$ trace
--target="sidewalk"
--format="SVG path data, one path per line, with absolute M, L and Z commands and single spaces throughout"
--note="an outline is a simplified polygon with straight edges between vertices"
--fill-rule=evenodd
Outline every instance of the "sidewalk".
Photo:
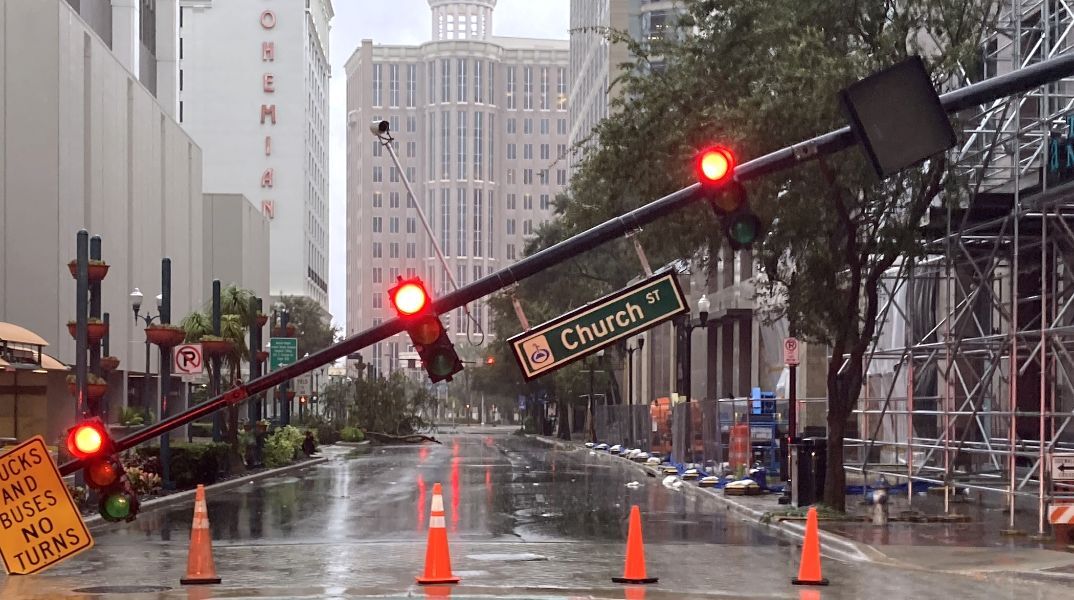
M 956 573 L 993 573 L 1023 577 L 1074 582 L 1074 553 L 1052 540 L 1037 541 L 1027 536 L 1006 537 L 999 533 L 1008 527 L 1006 512 L 975 503 L 964 502 L 951 504 L 951 513 L 969 517 L 968 522 L 948 522 L 926 523 L 892 522 L 886 527 L 879 527 L 863 521 L 820 521 L 822 552 L 845 560 L 866 560 L 925 570 Z M 726 496 L 722 489 L 702 488 L 694 482 L 683 482 L 683 493 L 701 494 L 713 499 L 761 526 L 776 529 L 793 538 L 804 538 L 804 519 L 780 518 L 779 514 L 791 509 L 788 505 L 779 505 L 777 494 L 754 496 Z M 586 449 L 581 443 L 536 436 L 542 442 L 563 450 L 584 451 L 608 461 L 619 461 L 658 481 L 665 476 L 650 467 L 604 452 Z M 912 499 L 912 509 L 931 515 L 943 515 L 942 497 L 917 495 Z M 863 514 L 872 508 L 861 504 L 863 496 L 847 496 L 847 511 L 852 514 Z M 891 511 L 893 516 L 906 509 L 907 500 L 904 496 L 896 499 Z M 1016 525 L 1036 533 L 1036 523 L 1029 524 L 1023 516 Z

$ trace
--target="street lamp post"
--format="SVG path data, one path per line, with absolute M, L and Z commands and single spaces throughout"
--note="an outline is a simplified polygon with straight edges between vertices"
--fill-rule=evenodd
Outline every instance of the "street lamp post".
M 707 329 L 709 313 L 712 304 L 704 293 L 699 299 L 697 304 L 698 314 L 698 323 L 691 322 L 689 314 L 685 315 L 680 319 L 679 324 L 681 335 L 681 358 L 680 363 L 681 373 L 681 390 L 685 395 L 685 402 L 690 403 L 692 399 L 692 376 L 691 372 L 692 366 L 692 332 L 699 327 Z M 692 407 L 687 403 L 687 413 L 685 421 L 686 445 L 686 453 L 683 457 L 688 457 L 688 462 L 693 462 L 694 458 L 692 432 Z
M 280 392 L 279 417 L 279 422 L 281 427 L 289 425 L 290 421 L 290 400 L 287 396 L 288 388 L 288 382 L 283 382 L 279 387 Z M 279 323 L 278 328 L 285 335 L 289 320 L 289 312 L 283 302 L 278 301 L 273 304 L 273 321 Z
M 136 287 L 129 295 L 130 305 L 134 313 L 135 323 L 140 319 L 144 322 L 146 328 L 152 325 L 154 321 L 159 320 L 159 313 L 163 300 L 162 295 L 158 294 L 156 298 L 157 315 L 153 315 L 146 311 L 144 315 L 140 313 L 144 296 L 140 289 Z M 147 406 L 150 393 L 150 352 L 151 344 L 147 336 L 145 342 L 145 364 L 143 382 L 142 402 Z
M 628 356 L 628 386 L 627 408 L 630 418 L 630 426 L 631 430 L 630 437 L 630 441 L 631 445 L 637 445 L 637 436 L 635 420 L 635 410 L 633 407 L 634 402 L 633 397 L 633 353 L 643 349 L 645 342 L 645 338 L 640 336 L 637 339 L 637 343 L 636 347 L 631 347 L 628 342 L 626 349 Z

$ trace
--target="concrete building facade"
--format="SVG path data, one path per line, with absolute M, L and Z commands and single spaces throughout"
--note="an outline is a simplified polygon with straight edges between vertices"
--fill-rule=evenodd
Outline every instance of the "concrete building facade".
M 307 295 L 328 308 L 328 84 L 330 73 L 328 58 L 329 24 L 334 15 L 331 0 L 218 0 L 214 2 L 179 0 L 178 73 L 179 85 L 177 119 L 202 148 L 205 158 L 204 189 L 213 194 L 244 194 L 270 221 L 273 241 L 270 250 L 270 288 L 273 295 Z
M 203 286 L 207 293 L 211 293 L 212 279 L 219 279 L 224 286 L 235 284 L 254 292 L 256 296 L 263 299 L 263 307 L 266 313 L 271 309 L 269 299 L 271 295 L 268 256 L 270 245 L 270 223 L 267 217 L 241 194 L 205 194 L 203 203 L 204 227 L 202 236 L 204 252 Z
M 201 150 L 161 104 L 116 57 L 101 37 L 63 0 L 1 0 L 0 9 L 0 197 L 0 320 L 30 329 L 49 342 L 48 352 L 65 363 L 74 362 L 74 344 L 65 324 L 75 318 L 75 285 L 66 264 L 75 257 L 76 232 L 82 228 L 102 237 L 103 257 L 112 267 L 102 285 L 103 311 L 111 314 L 110 353 L 121 359 L 121 368 L 142 371 L 144 346 L 141 326 L 133 321 L 127 295 L 137 286 L 149 300 L 160 292 L 162 256 L 172 259 L 172 314 L 175 321 L 203 303 L 204 261 Z M 121 403 L 128 386 L 120 380 L 109 395 L 113 403 Z M 157 370 L 155 355 L 150 369 Z M 74 419 L 73 409 L 64 418 Z
M 461 287 L 521 259 L 526 242 L 553 213 L 552 201 L 567 184 L 568 99 L 569 95 L 568 45 L 567 41 L 492 37 L 493 0 L 468 1 L 429 0 L 433 12 L 431 41 L 419 46 L 379 46 L 366 39 L 347 62 L 348 92 L 347 183 L 347 334 L 352 334 L 393 316 L 386 293 L 398 276 L 421 276 L 435 294 L 451 289 L 451 283 L 438 262 L 414 207 L 410 206 L 401 175 L 411 181 L 457 284 Z M 404 334 L 374 347 L 367 359 L 382 373 L 396 368 L 400 353 L 409 351 L 409 339 Z M 385 148 L 370 134 L 368 124 L 375 119 L 387 119 L 404 172 L 397 172 Z M 459 309 L 448 317 L 454 335 L 477 329 Z M 469 306 L 473 317 L 488 334 L 488 308 L 480 301 Z

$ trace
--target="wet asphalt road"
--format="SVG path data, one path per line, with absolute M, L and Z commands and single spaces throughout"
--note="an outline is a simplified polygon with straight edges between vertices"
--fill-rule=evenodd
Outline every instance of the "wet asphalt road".
M 379 448 L 360 455 L 346 449 L 326 448 L 329 463 L 210 495 L 208 501 L 216 564 L 222 586 L 182 587 L 177 584 L 185 569 L 193 503 L 143 512 L 135 523 L 94 528 L 96 547 L 38 576 L 0 578 L 0 598 L 306 598 L 395 597 L 510 598 L 690 598 L 713 597 L 827 599 L 850 598 L 1055 598 L 1057 587 L 1044 584 L 906 570 L 866 563 L 844 563 L 826 558 L 823 565 L 831 587 L 804 589 L 789 585 L 798 563 L 798 546 L 739 519 L 713 500 L 667 488 L 625 463 L 582 450 L 556 451 L 537 441 L 510 436 L 505 428 L 499 432 L 471 432 L 442 436 L 443 445 Z M 413 583 L 423 565 L 433 483 L 443 483 L 446 520 L 455 572 L 464 581 L 450 590 L 424 589 Z M 644 588 L 625 588 L 609 581 L 622 573 L 627 514 L 634 503 L 642 509 L 649 573 L 661 582 Z M 111 585 L 161 586 L 160 591 L 103 595 L 81 589 Z

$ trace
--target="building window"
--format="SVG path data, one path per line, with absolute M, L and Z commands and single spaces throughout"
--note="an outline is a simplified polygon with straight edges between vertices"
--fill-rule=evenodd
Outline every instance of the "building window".
M 557 184 L 561 186 L 566 186 L 567 184 L 566 169 L 557 169 Z
M 373 144 L 372 156 L 377 157 L 382 156 L 383 152 L 382 145 L 380 141 L 375 141 L 371 144 Z
M 506 158 L 509 160 L 513 160 L 517 159 L 516 146 L 514 143 L 508 143 L 506 151 Z
M 523 235 L 532 235 L 533 233 L 532 220 L 526 219 L 523 223 Z
M 389 244 L 389 258 L 399 258 L 399 245 L 396 241 Z M 392 280 L 394 281 L 396 278 L 396 274 L 392 274 Z
M 458 133 L 457 176 L 459 180 L 465 180 L 467 175 L 466 170 L 466 158 L 468 142 L 467 133 L 467 111 L 458 111 Z
M 376 284 L 382 282 L 382 268 L 378 267 L 374 267 L 372 270 L 372 283 Z
M 542 194 L 540 197 L 540 210 L 546 211 L 550 209 L 550 194 Z
M 506 170 L 506 178 L 508 184 L 515 184 L 516 180 L 515 169 L 510 169 L 510 168 Z
M 567 84 L 566 69 L 562 67 L 558 67 L 558 74 L 557 103 L 556 110 L 563 111 L 567 110 L 568 97 L 567 90 Z
M 484 145 L 483 138 L 483 117 L 484 113 L 477 111 L 474 115 L 474 144 L 473 149 L 474 153 L 473 164 L 473 176 L 475 180 L 482 180 L 484 175 L 483 170 L 483 149 Z
M 562 135 L 567 135 L 567 119 L 563 118 L 559 118 L 561 119 L 557 119 L 557 134 Z
M 533 135 L 533 121 L 530 117 L 523 120 L 524 127 L 523 128 L 523 133 L 526 135 Z
M 377 309 L 382 308 L 382 295 L 379 293 L 374 293 L 372 296 L 372 308 Z
M 482 76 L 484 62 L 480 60 L 475 60 L 474 65 L 474 102 L 479 103 L 484 103 L 484 90 Z
M 547 67 L 542 67 L 540 74 L 541 78 L 540 85 L 540 110 L 549 110 L 549 73 Z
M 426 63 L 427 77 L 427 103 L 431 105 L 435 103 L 435 61 L 430 61 Z
M 462 257 L 466 256 L 467 246 L 467 238 L 466 234 L 467 228 L 467 196 L 465 188 L 458 188 L 457 193 L 457 202 L 458 210 L 456 255 Z
M 450 178 L 450 161 L 451 139 L 450 134 L 451 130 L 450 125 L 450 113 L 443 110 L 441 120 L 441 179 L 446 180 Z
M 394 63 L 389 65 L 389 105 L 394 108 L 399 106 L 399 65 Z
M 495 72 L 496 64 L 490 60 L 488 63 L 487 77 L 488 83 L 488 93 L 487 102 L 492 105 L 496 105 L 495 88 Z
M 382 166 L 374 166 L 372 170 L 372 179 L 374 183 L 382 182 L 383 180 Z
M 416 167 L 408 166 L 406 169 L 407 181 L 414 182 L 416 178 Z
M 515 235 L 516 231 L 516 223 L 514 219 L 508 219 L 506 223 L 506 235 Z
M 540 144 L 540 156 L 541 160 L 550 160 L 550 144 Z
M 406 148 L 406 154 L 407 158 L 416 158 L 416 141 L 408 141 Z
M 532 67 L 527 66 L 523 68 L 524 74 L 523 110 L 533 110 L 533 105 L 532 99 L 533 91 L 533 71 Z
M 506 84 L 505 95 L 507 108 L 512 110 L 516 108 L 516 99 L 515 95 L 516 89 L 516 67 L 507 67 L 506 76 Z
M 416 219 L 412 217 L 408 217 L 406 221 L 406 232 L 409 234 L 416 234 Z
M 488 172 L 487 181 L 495 181 L 494 171 L 495 173 L 495 114 L 489 112 L 488 119 Z
M 440 74 L 441 78 L 441 91 L 440 102 L 445 103 L 450 102 L 450 91 L 451 85 L 450 70 L 450 59 L 441 59 L 441 70 Z
M 514 118 L 507 118 L 506 133 L 511 135 L 516 134 L 517 128 L 517 120 Z
M 514 244 L 508 244 L 506 248 L 506 256 L 507 260 L 514 261 L 516 258 L 516 253 Z
M 523 206 L 524 210 L 533 210 L 533 200 L 531 194 L 525 194 L 523 197 Z
M 550 120 L 546 118 L 542 118 L 540 121 L 540 135 L 548 135 L 550 132 Z
M 406 106 L 413 109 L 416 105 L 416 98 L 417 94 L 416 90 L 417 68 L 417 64 L 407 64 Z
M 376 62 L 373 66 L 373 93 L 372 102 L 373 106 L 378 107 L 382 106 L 382 70 L 383 65 Z
M 533 169 L 525 169 L 523 172 L 524 176 L 523 179 L 523 183 L 530 186 L 533 182 Z
M 489 190 L 487 199 L 488 201 L 488 228 L 487 226 L 488 250 L 487 255 L 490 259 L 494 258 L 494 191 Z
M 457 59 L 458 82 L 456 102 L 467 102 L 467 59 Z
M 446 252 L 450 252 L 450 190 L 445 188 L 440 190 L 441 194 L 441 227 L 440 246 Z
M 416 123 L 417 117 L 410 115 L 406 117 L 406 129 L 407 133 L 412 133 L 416 132 Z
M 400 196 L 399 192 L 389 192 L 389 208 L 394 209 L 398 209 L 400 204 Z
M 390 169 L 390 182 L 394 183 L 398 183 L 400 180 L 399 173 L 399 169 L 393 165 Z
M 395 234 L 399 232 L 399 217 L 389 217 L 389 233 Z
M 481 257 L 483 253 L 483 248 L 482 229 L 484 221 L 483 202 L 483 190 L 479 189 L 474 189 L 474 200 L 473 228 L 474 230 L 473 243 L 473 256 L 477 257 Z
M 416 243 L 412 242 L 408 242 L 406 249 L 406 258 L 416 258 Z
M 435 113 L 428 114 L 428 147 L 426 150 L 426 154 L 428 166 L 428 177 L 430 181 L 436 179 L 435 140 L 436 131 L 435 120 Z
M 515 210 L 517 206 L 516 201 L 516 194 L 508 194 L 507 199 L 506 208 L 509 210 Z
M 373 208 L 381 208 L 383 204 L 382 196 L 382 192 L 372 192 L 372 204 Z
M 372 252 L 374 258 L 382 258 L 382 244 L 379 242 L 374 242 L 372 246 Z

